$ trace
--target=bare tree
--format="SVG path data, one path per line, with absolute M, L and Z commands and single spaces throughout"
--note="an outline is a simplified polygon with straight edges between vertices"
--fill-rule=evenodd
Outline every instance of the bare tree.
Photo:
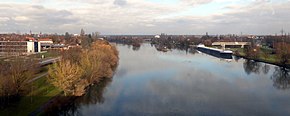
M 38 68 L 37 62 L 33 60 L 26 60 L 21 58 L 17 58 L 17 56 L 14 60 L 7 62 L 0 62 L 0 98 L 1 102 L 0 103 L 0 107 L 5 107 L 11 100 L 14 101 L 13 98 L 16 98 L 22 95 L 25 95 L 30 90 L 29 88 L 29 84 L 28 82 L 32 79 Z
M 26 60 L 17 58 L 13 61 L 1 63 L 1 67 L 2 71 L 1 72 L 3 80 L 12 88 L 6 88 L 9 89 L 9 94 L 12 95 L 16 95 L 21 94 L 22 91 L 26 89 L 25 88 L 27 85 L 29 80 L 32 79 L 36 71 L 37 64 L 35 61 L 31 60 Z M 3 90 L 6 91 L 8 90 Z
M 290 45 L 288 43 L 284 42 L 278 42 L 280 43 L 276 43 L 275 46 L 276 53 L 280 63 L 284 64 L 288 63 L 290 55 Z

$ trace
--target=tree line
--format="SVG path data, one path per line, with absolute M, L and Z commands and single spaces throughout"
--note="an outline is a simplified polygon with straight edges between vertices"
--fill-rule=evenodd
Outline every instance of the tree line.
M 251 58 L 257 59 L 262 58 L 269 59 L 271 55 L 274 55 L 275 57 L 275 62 L 280 64 L 285 65 L 289 64 L 290 52 L 290 44 L 285 42 L 278 42 L 273 44 L 273 49 L 265 48 L 264 48 L 260 46 L 251 45 L 248 47 L 244 48 L 244 52 L 246 56 L 246 57 Z
M 114 71 L 118 64 L 118 53 L 117 49 L 106 41 L 98 40 L 90 44 L 90 47 L 82 48 L 74 48 L 64 52 L 62 55 L 62 58 L 60 62 L 56 63 L 49 67 L 49 74 L 48 78 L 51 83 L 55 86 L 62 90 L 63 90 L 65 96 L 82 96 L 85 92 L 87 87 L 90 85 L 96 84 L 105 78 L 110 78 L 114 75 Z

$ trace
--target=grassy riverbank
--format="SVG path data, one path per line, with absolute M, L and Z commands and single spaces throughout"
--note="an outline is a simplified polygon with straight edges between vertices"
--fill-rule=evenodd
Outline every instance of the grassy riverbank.
M 278 58 L 276 54 L 271 54 L 271 51 L 266 49 L 261 49 L 258 53 L 257 52 L 255 57 L 247 56 L 247 54 L 246 54 L 244 49 L 240 48 L 233 48 L 230 50 L 234 51 L 234 55 L 245 58 L 246 59 L 254 60 L 256 61 L 263 62 L 276 65 L 280 66 L 287 67 L 289 68 L 290 66 L 290 62 L 288 62 L 285 64 L 280 63 L 278 62 L 282 60 Z
M 3 107 L 5 108 L 0 109 L 0 115 L 3 116 L 19 115 L 20 116 L 24 115 L 28 115 L 47 102 L 55 96 L 60 94 L 61 92 L 59 89 L 50 84 L 47 79 L 47 74 L 49 65 L 46 66 L 38 67 L 36 74 L 31 75 L 30 77 L 33 77 L 28 81 L 26 82 L 29 83 L 25 85 L 25 87 L 24 91 L 27 91 L 23 94 L 15 98 L 15 97 L 11 98 L 10 100 L 6 99 L 7 101 L 4 102 L 9 102 L 8 106 Z M 53 55 L 50 55 L 50 57 L 55 57 L 54 53 Z M 47 52 L 46 55 L 51 54 L 50 52 Z M 29 57 L 33 57 L 35 56 L 27 56 Z M 36 58 L 40 58 L 41 57 L 34 57 Z
M 19 115 L 20 116 L 27 115 L 34 111 L 35 110 L 40 107 L 48 101 L 55 96 L 60 94 L 61 92 L 60 90 L 52 85 L 48 82 L 46 77 L 43 77 L 31 83 L 31 89 L 32 91 L 26 95 L 20 98 L 20 99 L 18 102 L 12 103 L 11 104 L 8 108 L 1 110 L 0 111 L 1 116 Z

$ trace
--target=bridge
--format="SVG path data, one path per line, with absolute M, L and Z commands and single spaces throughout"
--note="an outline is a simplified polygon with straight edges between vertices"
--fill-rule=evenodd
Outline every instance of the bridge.
M 228 48 L 245 48 L 243 47 L 248 46 L 252 43 L 248 42 L 215 42 L 211 44 L 213 45 L 211 46 L 221 46 L 223 49 Z

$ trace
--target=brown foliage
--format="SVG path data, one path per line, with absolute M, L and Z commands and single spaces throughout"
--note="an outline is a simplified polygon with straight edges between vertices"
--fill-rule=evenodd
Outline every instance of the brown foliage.
M 62 59 L 68 60 L 72 62 L 73 63 L 80 63 L 80 60 L 82 56 L 81 57 L 82 53 L 81 55 L 82 51 L 81 48 L 72 48 L 68 50 L 62 52 Z
M 280 43 L 275 43 L 275 48 L 278 60 L 279 58 L 280 60 L 279 62 L 283 64 L 285 64 L 289 62 L 290 52 L 290 44 L 283 42 L 278 42 Z
M 244 51 L 247 57 L 254 58 L 258 58 L 259 56 L 260 51 L 260 47 L 256 46 L 252 46 L 245 48 Z
M 50 67 L 50 79 L 53 84 L 61 89 L 66 93 L 71 94 L 69 95 L 79 96 L 84 94 L 86 88 L 89 84 L 93 84 L 98 83 L 101 79 L 106 78 L 111 78 L 118 63 L 118 52 L 115 47 L 111 45 L 105 41 L 98 40 L 92 44 L 90 48 L 84 49 L 76 49 L 68 51 L 63 54 L 63 60 L 52 67 Z
M 35 73 L 38 66 L 37 62 L 36 62 L 32 60 L 27 60 L 16 58 L 15 60 L 7 62 L 4 62 L 0 63 L 0 68 L 1 66 L 0 73 L 0 96 L 10 96 L 23 94 L 27 88 L 28 82 L 29 80 L 33 78 L 33 76 Z
M 76 92 L 78 87 L 79 88 L 83 88 L 85 87 L 80 87 L 78 86 L 81 81 L 83 81 L 81 78 L 83 74 L 84 70 L 80 67 L 78 65 L 74 64 L 67 60 L 63 60 L 53 65 L 53 68 L 49 68 L 49 78 L 48 78 L 54 86 L 56 86 L 64 91 L 65 95 L 74 95 Z

